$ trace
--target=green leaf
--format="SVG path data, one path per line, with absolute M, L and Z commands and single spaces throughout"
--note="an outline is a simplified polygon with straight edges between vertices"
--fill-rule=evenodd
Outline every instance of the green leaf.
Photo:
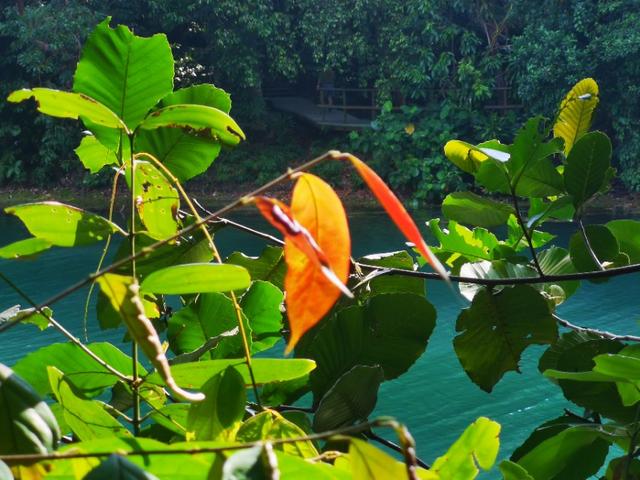
M 84 136 L 80 144 L 74 151 L 84 166 L 93 174 L 101 170 L 104 166 L 111 165 L 116 165 L 118 161 L 116 153 L 103 145 L 95 136 Z
M 423 295 L 425 291 L 425 281 L 419 278 L 415 278 L 401 275 L 383 275 L 372 278 L 368 283 L 368 291 L 370 295 L 376 295 L 386 293 L 410 293 L 418 295 Z M 362 264 L 375 266 L 384 271 L 385 268 L 398 268 L 408 270 L 416 270 L 417 266 L 412 256 L 405 250 L 393 252 L 374 254 L 359 258 L 358 262 Z
M 107 479 L 130 480 L 157 480 L 157 477 L 145 471 L 125 458 L 116 454 L 111 454 L 107 459 L 102 461 L 99 466 L 90 471 L 84 478 L 84 480 L 102 480 Z
M 284 300 L 284 295 L 281 290 L 276 287 L 272 284 L 264 281 L 254 281 L 246 292 L 241 298 L 240 303 L 243 312 L 248 319 L 251 331 L 252 340 L 251 353 L 257 353 L 272 347 L 282 338 L 281 331 L 283 326 L 282 321 L 282 314 L 280 310 L 282 304 Z
M 616 341 L 603 339 L 591 334 L 571 332 L 565 334 L 551 347 L 541 357 L 538 369 L 548 377 L 556 377 L 565 397 L 570 401 L 582 407 L 621 422 L 632 422 L 635 415 L 635 409 L 624 406 L 619 393 L 611 377 L 591 371 L 595 364 L 593 358 L 599 355 L 609 353 L 619 353 L 623 347 L 622 343 Z
M 400 479 L 407 478 L 407 468 L 405 464 L 398 461 L 394 458 L 366 442 L 355 438 L 349 438 L 349 467 L 351 471 L 351 478 L 355 480 L 377 480 Z
M 54 416 L 50 409 L 33 388 L 9 368 L 0 363 L 0 433 L 0 454 L 12 455 L 10 454 L 45 453 L 55 450 L 60 439 L 60 432 Z
M 192 129 L 203 134 L 210 132 L 212 138 L 230 146 L 234 146 L 246 139 L 245 134 L 231 117 L 226 113 L 216 108 L 203 105 L 196 105 L 182 104 L 168 106 L 155 111 L 148 116 L 140 125 L 140 129 L 150 130 L 162 127 L 180 127 Z
M 516 188 L 516 194 L 523 197 L 539 197 L 537 198 L 552 196 L 561 194 L 564 190 L 563 180 L 562 176 L 554 166 L 549 158 L 541 158 L 532 163 L 521 176 Z
M 479 471 L 478 467 L 488 471 L 494 464 L 499 448 L 499 441 L 500 425 L 484 417 L 480 417 L 468 427 L 460 437 L 449 449 L 446 454 L 438 458 L 431 467 L 430 472 L 438 475 L 442 479 L 458 479 L 463 480 L 475 478 Z
M 561 103 L 557 120 L 554 126 L 554 136 L 564 139 L 564 149 L 565 155 L 569 154 L 577 140 L 589 130 L 591 123 L 592 115 L 599 101 L 599 91 L 597 83 L 592 78 L 587 78 L 580 81 L 570 90 Z
M 22 319 L 24 319 L 19 321 L 24 324 L 31 324 L 37 326 L 41 331 L 45 329 L 49 326 L 49 320 L 52 316 L 52 310 L 46 306 L 42 310 L 43 313 L 34 313 L 36 308 L 20 309 L 20 305 L 16 305 L 0 313 L 0 326 L 4 323 L 16 321 Z
M 469 263 L 465 263 L 460 269 L 460 275 L 466 277 L 472 278 L 489 279 L 518 278 L 531 277 L 536 277 L 536 271 L 528 265 L 518 264 L 511 263 L 503 260 L 487 261 Z M 458 287 L 461 293 L 467 300 L 472 301 L 478 291 L 484 290 L 483 286 L 473 283 L 465 283 L 461 282 Z M 493 288 L 493 293 L 504 290 L 505 286 L 497 286 Z
M 274 410 L 267 410 L 252 417 L 245 421 L 237 432 L 236 441 L 244 443 L 268 440 L 298 438 L 306 436 L 306 433 L 299 427 Z M 274 449 L 289 455 L 305 458 L 315 458 L 320 454 L 311 441 L 299 441 L 301 442 L 285 443 L 274 445 Z
M 40 253 L 49 249 L 52 245 L 52 243 L 46 239 L 33 237 L 35 238 L 29 238 L 12 243 L 0 248 L 0 258 L 9 259 L 24 259 L 37 256 Z
M 135 165 L 136 170 L 134 192 L 136 200 L 136 208 L 142 222 L 146 228 L 147 234 L 154 239 L 160 240 L 175 235 L 178 229 L 177 217 L 180 204 L 178 192 L 161 171 L 149 162 L 136 160 Z M 131 186 L 131 169 L 127 167 L 126 174 L 127 183 Z
M 88 212 L 78 208 L 56 202 L 40 202 L 17 205 L 5 208 L 5 212 L 17 216 L 22 221 L 33 236 L 44 240 L 53 245 L 65 247 L 88 245 L 104 240 L 109 235 L 116 233 L 126 234 L 123 230 L 115 224 L 100 216 Z
M 75 435 L 82 440 L 88 440 L 98 438 L 107 438 L 113 436 L 129 436 L 130 432 L 106 411 L 103 403 L 95 400 L 86 400 L 77 396 L 61 371 L 53 366 L 48 366 L 47 368 L 51 389 L 56 399 L 63 409 L 64 419 Z
M 321 461 L 313 462 L 289 455 L 284 454 L 276 450 L 275 453 L 278 461 L 278 465 L 282 479 L 326 480 L 347 480 L 351 479 L 347 472 L 339 469 L 326 462 Z
M 110 16 L 95 28 L 86 41 L 74 77 L 73 91 L 88 95 L 107 106 L 121 118 L 130 130 L 134 130 L 142 121 L 152 107 L 173 89 L 173 58 L 170 46 L 165 35 L 157 34 L 149 38 L 136 37 L 126 26 L 119 26 L 114 29 L 110 28 Z
M 250 277 L 246 269 L 235 265 L 225 264 L 195 263 L 194 264 L 176 265 L 158 270 L 148 275 L 141 284 L 141 291 L 160 294 L 186 294 L 212 292 L 224 292 L 247 288 L 251 281 Z
M 572 149 L 567 158 L 567 163 L 564 170 L 564 180 L 566 191 L 572 196 L 574 205 L 578 209 L 596 193 L 600 190 L 607 179 L 607 173 L 611 166 L 612 145 L 609 139 L 603 132 L 593 132 L 583 135 Z
M 160 425 L 170 430 L 174 433 L 183 437 L 187 431 L 187 418 L 191 405 L 184 403 L 170 403 L 151 413 L 151 418 Z
M 69 118 L 74 119 L 85 118 L 96 124 L 106 127 L 117 129 L 125 128 L 117 114 L 102 103 L 100 101 L 82 93 L 74 93 L 44 88 L 36 88 L 32 89 L 23 89 L 12 92 L 7 99 L 9 102 L 18 103 L 33 97 L 38 106 L 38 111 L 51 116 L 62 118 Z
M 509 205 L 482 197 L 470 192 L 458 192 L 447 195 L 442 205 L 442 213 L 449 219 L 460 223 L 487 228 L 505 224 L 510 215 L 513 213 L 513 208 Z
M 489 160 L 490 156 L 476 147 L 468 143 L 458 140 L 451 140 L 444 145 L 444 153 L 448 160 L 449 160 L 460 169 L 471 174 L 475 174 L 483 163 Z
M 318 432 L 326 431 L 354 424 L 359 421 L 365 421 L 376 406 L 378 390 L 380 385 L 384 379 L 384 372 L 380 366 L 369 366 L 357 365 L 340 377 L 319 402 L 313 421 L 313 429 Z
M 499 468 L 503 476 L 503 480 L 536 480 L 530 476 L 524 468 L 516 463 L 508 460 L 505 460 L 500 463 Z
M 202 387 L 202 392 L 207 396 L 203 402 L 193 404 L 188 411 L 187 426 L 188 431 L 193 433 L 196 440 L 233 440 L 236 432 L 240 426 L 244 413 L 246 400 L 246 393 L 243 378 L 233 366 L 228 368 L 209 379 Z
M 251 386 L 251 380 L 244 359 L 220 359 L 214 360 L 178 364 L 171 367 L 171 371 L 177 384 L 185 388 L 200 388 L 208 379 L 231 366 L 237 369 L 242 376 L 246 386 Z M 301 377 L 313 370 L 316 366 L 314 361 L 306 359 L 281 359 L 255 358 L 251 361 L 256 383 L 260 385 L 277 381 L 285 381 Z M 158 373 L 155 372 L 146 378 L 148 382 L 162 385 L 163 381 Z
M 604 375 L 626 379 L 629 381 L 640 381 L 640 359 L 621 354 L 604 354 L 594 357 L 595 367 L 594 365 L 593 371 Z
M 435 324 L 436 313 L 434 308 L 423 296 L 401 293 L 372 296 L 363 306 L 356 305 L 345 308 L 327 320 L 313 335 L 307 335 L 301 342 L 301 347 L 296 350 L 296 355 L 310 357 L 317 361 L 318 367 L 311 375 L 312 388 L 317 402 L 341 376 L 356 365 L 380 365 L 384 371 L 385 380 L 389 380 L 397 377 L 408 370 L 424 351 Z
M 452 265 L 455 260 L 462 256 L 470 260 L 490 260 L 493 258 L 492 251 L 498 244 L 497 238 L 490 232 L 485 229 L 481 229 L 477 228 L 472 231 L 454 221 L 449 221 L 448 225 L 448 229 L 442 229 L 439 225 L 439 219 L 432 219 L 428 223 L 432 233 L 440 243 L 440 245 L 432 249 L 436 254 L 444 253 L 448 254 L 447 264 Z
M 46 365 L 54 365 L 65 374 L 66 380 L 72 383 L 75 389 L 82 392 L 86 396 L 95 396 L 117 383 L 117 378 L 75 345 L 70 343 L 58 343 L 43 347 L 26 355 L 19 360 L 14 367 L 15 372 L 26 379 L 40 395 L 45 395 L 51 392 Z M 125 375 L 132 375 L 132 363 L 131 358 L 109 343 L 94 343 L 87 345 L 90 350 L 112 367 Z M 138 365 L 139 375 L 145 375 L 146 371 L 142 366 Z
M 510 460 L 515 461 L 527 471 L 529 475 L 536 479 L 543 479 L 556 480 L 589 478 L 597 473 L 606 458 L 609 448 L 609 442 L 602 438 L 597 426 L 594 428 L 589 425 L 581 425 L 577 419 L 568 417 L 562 417 L 541 425 L 512 456 Z
M 547 143 L 544 143 L 544 137 L 540 127 L 543 117 L 538 116 L 528 119 L 524 126 L 517 132 L 514 143 L 510 148 L 511 158 L 507 165 L 512 176 L 514 186 L 518 185 L 520 180 L 528 173 L 533 170 L 539 169 L 538 162 L 554 154 L 562 152 L 563 142 L 559 139 L 554 139 Z M 552 168 L 557 175 L 561 186 L 561 176 Z M 538 196 L 546 196 L 551 194 L 544 194 L 544 193 Z
M 637 480 L 640 476 L 640 460 L 633 458 L 630 463 L 627 454 L 625 456 L 613 459 L 609 463 L 605 476 L 602 480 L 620 480 L 624 478 L 624 472 L 628 470 L 629 475 L 628 480 Z
M 454 347 L 461 364 L 474 383 L 475 383 L 488 393 L 508 370 L 519 371 L 519 362 L 521 354 L 529 345 L 553 343 L 557 337 L 557 326 L 546 301 L 534 288 L 526 285 L 518 285 L 493 294 L 490 290 L 482 289 L 476 294 L 470 307 L 462 311 L 456 322 L 456 331 L 461 333 L 454 338 Z
M 640 222 L 632 220 L 614 220 L 605 224 L 606 228 L 614 235 L 619 244 L 620 251 L 628 255 L 631 264 L 640 263 Z
M 585 230 L 589 243 L 600 263 L 602 264 L 606 262 L 613 263 L 617 263 L 620 259 L 619 255 L 620 251 L 618 242 L 614 236 L 608 228 L 602 225 L 586 225 Z M 571 259 L 577 271 L 583 272 L 599 270 L 588 250 L 581 233 L 577 232 L 570 238 L 569 247 L 569 251 Z
M 225 263 L 234 264 L 244 267 L 249 273 L 252 280 L 262 280 L 267 281 L 273 284 L 281 290 L 284 288 L 284 276 L 286 268 L 283 258 L 283 251 L 282 247 L 266 246 L 259 257 L 250 257 L 240 252 L 234 252 L 226 259 Z
M 207 170 L 220 152 L 220 143 L 210 138 L 191 134 L 187 130 L 166 127 L 153 130 L 140 130 L 135 139 L 135 151 L 150 153 L 159 160 L 182 182 L 200 174 Z M 228 114 L 231 107 L 230 95 L 208 83 L 184 88 L 170 94 L 161 101 L 162 106 L 181 104 L 198 104 L 216 108 Z
M 223 465 L 222 480 L 278 480 L 280 476 L 277 460 L 271 459 L 271 455 L 275 456 L 272 450 L 270 455 L 265 446 L 260 445 L 239 451 L 229 457 Z
M 571 260 L 569 253 L 566 249 L 557 246 L 553 246 L 543 251 L 538 253 L 538 260 L 541 268 L 545 275 L 561 275 L 575 273 L 576 270 Z M 543 285 L 543 290 L 550 295 L 553 285 L 557 285 L 562 288 L 564 295 L 564 300 L 573 295 L 580 286 L 580 281 L 567 281 L 552 283 L 554 284 L 547 283 Z

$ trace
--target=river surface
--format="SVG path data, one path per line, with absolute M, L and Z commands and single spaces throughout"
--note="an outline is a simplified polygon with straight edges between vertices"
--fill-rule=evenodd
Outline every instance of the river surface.
M 455 321 L 462 303 L 440 282 L 430 280 L 427 284 L 427 296 L 437 309 L 437 324 L 425 353 L 405 375 L 382 385 L 374 415 L 391 415 L 406 424 L 416 440 L 418 455 L 429 463 L 442 454 L 470 423 L 480 416 L 488 417 L 502 424 L 500 457 L 503 458 L 523 441 L 537 425 L 562 414 L 564 408 L 570 407 L 558 388 L 541 376 L 537 369 L 537 361 L 545 347 L 531 347 L 524 353 L 521 363 L 522 373 L 508 372 L 489 395 L 472 383 L 462 369 L 453 351 L 452 340 L 455 335 Z M 595 285 L 584 282 L 576 294 L 558 310 L 561 316 L 576 324 L 603 329 L 617 333 L 640 334 L 640 284 L 638 275 L 612 279 L 608 283 Z M 0 261 L 0 269 L 39 303 L 95 269 L 102 245 L 70 249 L 56 248 L 31 261 Z M 381 212 L 361 212 L 350 215 L 354 256 L 401 249 L 405 246 L 403 238 Z M 25 354 L 53 342 L 65 341 L 55 330 L 48 329 L 40 333 L 32 326 L 25 325 L 16 327 L 0 336 L 0 362 L 11 365 Z M 54 306 L 54 317 L 78 335 L 82 333 L 82 320 L 86 289 L 68 297 Z M 245 233 L 226 228 L 217 234 L 216 241 L 223 254 L 238 250 L 257 256 L 265 245 L 262 241 Z M 0 246 L 28 236 L 26 231 L 15 219 L 0 214 Z M 95 321 L 89 320 L 89 341 L 110 341 L 129 351 L 121 342 L 121 333 L 100 330 Z M 0 285 L 0 311 L 25 302 L 5 285 Z M 569 224 L 550 224 L 547 229 L 558 236 L 558 243 L 565 247 L 574 227 Z M 250 225 L 267 230 L 263 221 L 254 215 L 241 215 L 232 218 Z M 437 215 L 424 212 L 416 215 L 421 221 Z M 605 218 L 593 218 L 590 223 L 605 222 Z

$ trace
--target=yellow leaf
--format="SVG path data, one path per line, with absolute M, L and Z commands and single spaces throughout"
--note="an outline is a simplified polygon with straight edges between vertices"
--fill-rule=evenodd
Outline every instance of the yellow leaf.
M 405 131 L 408 135 L 412 135 L 415 131 L 415 126 L 413 123 L 409 123 L 407 124 L 406 124 L 404 129 Z
M 597 83 L 591 78 L 586 78 L 577 83 L 569 92 L 561 103 L 557 121 L 554 126 L 554 136 L 563 138 L 565 143 L 564 148 L 565 155 L 567 155 L 579 138 L 589 130 L 591 124 L 593 112 L 599 101 L 599 89 Z
M 444 146 L 444 151 L 446 158 L 457 166 L 457 167 L 466 172 L 472 174 L 476 173 L 482 162 L 486 161 L 489 157 L 470 144 L 459 140 L 451 140 Z

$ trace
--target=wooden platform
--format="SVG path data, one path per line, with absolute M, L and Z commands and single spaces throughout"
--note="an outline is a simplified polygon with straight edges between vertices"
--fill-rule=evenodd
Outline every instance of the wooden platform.
M 339 105 L 334 108 L 330 109 L 318 106 L 310 100 L 302 97 L 267 97 L 265 101 L 269 102 L 274 109 L 291 113 L 308 121 L 316 126 L 340 130 L 357 130 L 371 127 L 371 121 L 367 119 L 362 119 L 350 114 Z

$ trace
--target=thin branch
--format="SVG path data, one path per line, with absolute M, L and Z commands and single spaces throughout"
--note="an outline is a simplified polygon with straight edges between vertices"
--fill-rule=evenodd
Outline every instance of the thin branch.
M 379 427 L 396 429 L 398 423 L 388 418 L 381 418 L 356 425 L 314 434 L 296 437 L 273 439 L 267 441 L 273 445 L 287 444 L 310 441 L 323 440 L 339 435 L 346 435 L 360 433 Z M 126 451 L 117 451 L 120 456 L 138 456 L 161 455 L 216 453 L 246 449 L 264 445 L 265 441 L 257 441 L 241 444 L 213 447 L 174 449 L 157 449 Z M 88 453 L 73 450 L 68 453 L 55 452 L 40 454 L 24 454 L 0 455 L 0 459 L 8 464 L 18 464 L 26 462 L 35 462 L 45 460 L 59 460 L 79 458 L 85 458 L 108 457 L 114 453 L 111 451 Z
M 289 180 L 292 175 L 299 172 L 305 171 L 326 160 L 344 160 L 346 154 L 336 151 L 329 151 L 280 176 L 275 179 L 230 203 L 198 221 L 186 227 L 175 234 L 141 249 L 137 252 L 115 262 L 96 273 L 91 274 L 38 305 L 40 309 L 54 304 L 74 292 L 93 282 L 98 278 L 119 268 L 134 260 L 147 256 L 158 248 L 194 231 L 204 224 L 238 207 L 247 204 L 251 197 L 260 195 L 274 186 L 284 181 Z M 0 325 L 0 334 L 28 318 L 30 314 Z
M 136 204 L 137 200 L 135 192 L 136 190 L 136 164 L 134 154 L 133 135 L 128 135 L 130 151 L 129 162 L 131 182 L 130 195 L 130 221 L 129 242 L 131 258 L 130 262 L 131 268 L 131 273 L 135 283 L 137 282 L 136 261 L 135 255 L 136 251 L 135 245 L 136 235 L 135 222 L 136 224 Z M 134 436 L 140 435 L 141 413 L 140 396 L 139 389 L 138 352 L 138 346 L 136 340 L 132 336 L 131 340 L 132 346 L 132 371 L 133 381 L 131 384 L 133 404 L 133 419 L 132 423 Z
M 523 219 L 519 209 L 519 205 L 518 198 L 515 191 L 515 188 L 512 188 L 511 196 L 513 201 L 515 213 L 518 222 L 526 239 L 532 258 L 535 267 L 540 277 L 546 277 L 539 263 L 535 249 L 532 240 L 531 235 Z
M 237 335 L 239 330 L 237 326 L 232 329 L 224 332 L 216 336 L 208 338 L 205 343 L 193 351 L 184 353 L 176 356 L 169 360 L 169 365 L 174 365 L 178 364 L 198 361 L 204 354 L 213 349 L 225 338 Z
M 599 270 L 604 271 L 605 268 L 600 261 L 597 256 L 593 248 L 587 235 L 586 230 L 581 218 L 579 217 L 578 222 L 580 229 L 581 234 L 586 247 L 589 254 Z
M 48 314 L 44 309 L 46 305 L 38 305 L 19 287 L 10 280 L 7 276 L 0 272 L 0 278 L 19 295 L 34 308 L 33 312 L 37 312 L 45 317 L 51 325 L 87 354 L 90 357 L 108 371 L 121 380 L 131 384 L 132 378 L 118 371 L 98 356 L 81 342 L 81 341 Z M 31 316 L 25 314 L 25 318 Z
M 622 341 L 640 342 L 640 336 L 626 335 L 619 335 L 606 331 L 578 326 L 567 321 L 561 318 L 556 315 L 552 315 L 556 321 L 556 322 L 565 327 L 578 332 L 584 333 L 588 333 L 596 335 L 606 339 Z
M 399 453 L 404 453 L 403 448 L 399 445 L 378 435 L 371 431 L 363 433 L 368 438 L 377 442 L 386 447 Z M 419 466 L 426 469 L 430 469 L 431 468 L 427 463 L 420 459 L 421 458 L 416 457 L 416 461 Z

